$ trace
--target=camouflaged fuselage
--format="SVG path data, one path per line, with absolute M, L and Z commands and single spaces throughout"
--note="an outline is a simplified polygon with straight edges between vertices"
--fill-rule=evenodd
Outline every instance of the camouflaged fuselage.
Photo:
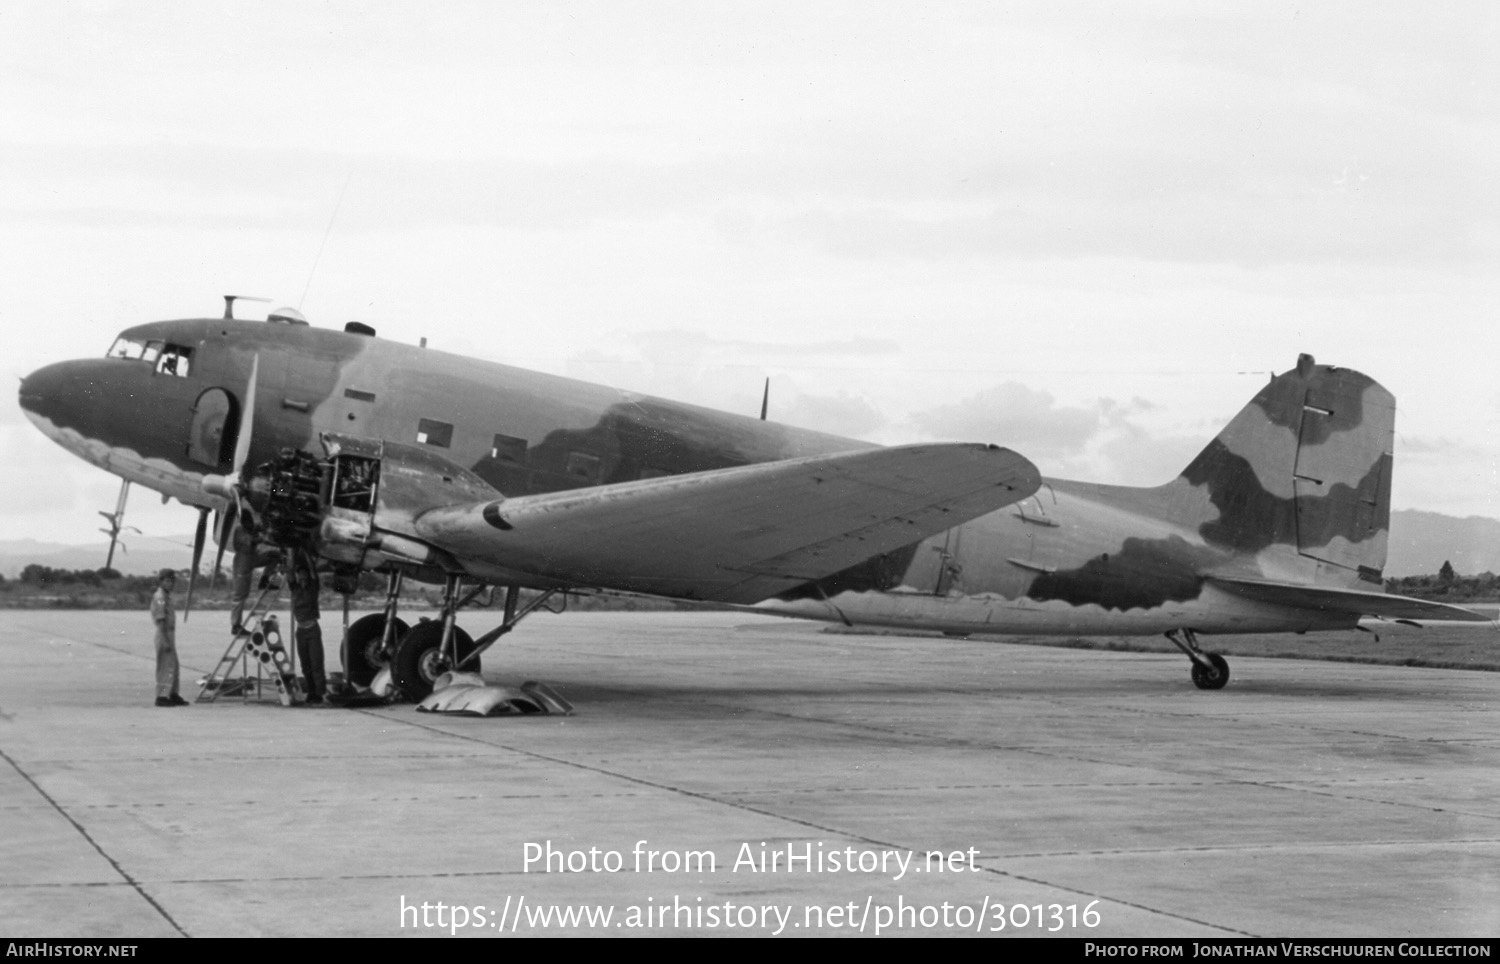
M 1325 629 L 1352 625 L 1354 618 L 1250 600 L 1217 589 L 1210 576 L 1236 576 L 1346 588 L 1372 588 L 1384 563 L 1394 402 L 1379 385 L 1359 373 L 1313 365 L 1310 360 L 1272 381 L 1176 480 L 1157 488 L 1130 488 L 1051 480 L 1025 501 L 759 604 L 777 614 L 963 632 L 1152 633 L 1183 627 L 1205 632 Z M 250 465 L 291 447 L 323 456 L 324 432 L 404 443 L 459 468 L 465 498 L 515 496 L 872 447 L 867 443 L 370 337 L 303 326 L 211 319 L 142 324 L 121 334 L 128 342 L 178 348 L 178 367 L 163 371 L 162 355 L 63 362 L 33 373 L 21 386 L 22 406 L 34 423 L 57 442 L 99 467 L 195 505 L 214 504 L 201 488 L 204 475 L 229 471 L 252 361 L 259 358 Z M 401 497 L 412 515 L 430 507 L 418 466 Z M 473 575 L 490 580 L 507 572 L 504 559 L 457 559 Z

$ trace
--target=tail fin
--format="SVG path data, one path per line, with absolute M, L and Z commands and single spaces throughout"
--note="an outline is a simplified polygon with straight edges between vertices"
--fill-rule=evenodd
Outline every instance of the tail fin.
M 1270 553 L 1302 581 L 1347 586 L 1361 580 L 1378 584 L 1387 556 L 1395 398 L 1380 385 L 1360 372 L 1315 364 L 1313 357 L 1303 354 L 1295 369 L 1273 378 L 1181 474 L 1174 487 L 1187 484 L 1206 493 L 1218 515 L 1201 523 L 1199 532 L 1208 542 L 1242 553 Z

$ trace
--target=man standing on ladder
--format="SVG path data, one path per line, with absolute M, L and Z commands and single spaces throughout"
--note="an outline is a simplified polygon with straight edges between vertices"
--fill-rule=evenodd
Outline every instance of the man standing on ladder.
M 232 541 L 234 555 L 232 563 L 232 589 L 231 630 L 233 635 L 238 636 L 246 631 L 243 621 L 254 578 L 254 571 L 261 567 L 268 567 L 266 575 L 262 578 L 260 588 L 265 589 L 278 556 L 274 550 L 260 546 L 250 526 L 243 524 L 235 526 Z

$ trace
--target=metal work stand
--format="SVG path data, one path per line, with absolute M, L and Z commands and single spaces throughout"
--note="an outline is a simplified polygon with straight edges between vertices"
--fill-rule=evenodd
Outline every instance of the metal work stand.
M 297 686 L 293 661 L 283 642 L 277 617 L 269 612 L 269 607 L 280 599 L 279 581 L 275 586 L 262 590 L 243 626 L 243 631 L 234 636 L 214 669 L 205 680 L 195 702 L 214 702 L 221 695 L 239 695 L 246 700 L 250 698 L 252 686 L 259 700 L 263 681 L 268 676 L 274 682 L 280 703 L 289 707 L 297 701 L 300 691 Z M 237 667 L 240 675 L 237 683 L 231 675 Z M 249 668 L 253 659 L 255 672 L 253 680 Z

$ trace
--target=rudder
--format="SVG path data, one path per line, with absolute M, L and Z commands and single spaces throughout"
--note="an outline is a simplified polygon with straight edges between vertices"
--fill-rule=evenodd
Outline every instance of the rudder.
M 1179 481 L 1204 490 L 1219 514 L 1198 527 L 1206 541 L 1239 552 L 1297 556 L 1295 568 L 1307 582 L 1335 585 L 1380 581 L 1386 558 L 1395 408 L 1393 396 L 1371 378 L 1353 370 L 1315 364 L 1313 357 L 1303 354 L 1295 369 L 1274 377 L 1182 473 Z

